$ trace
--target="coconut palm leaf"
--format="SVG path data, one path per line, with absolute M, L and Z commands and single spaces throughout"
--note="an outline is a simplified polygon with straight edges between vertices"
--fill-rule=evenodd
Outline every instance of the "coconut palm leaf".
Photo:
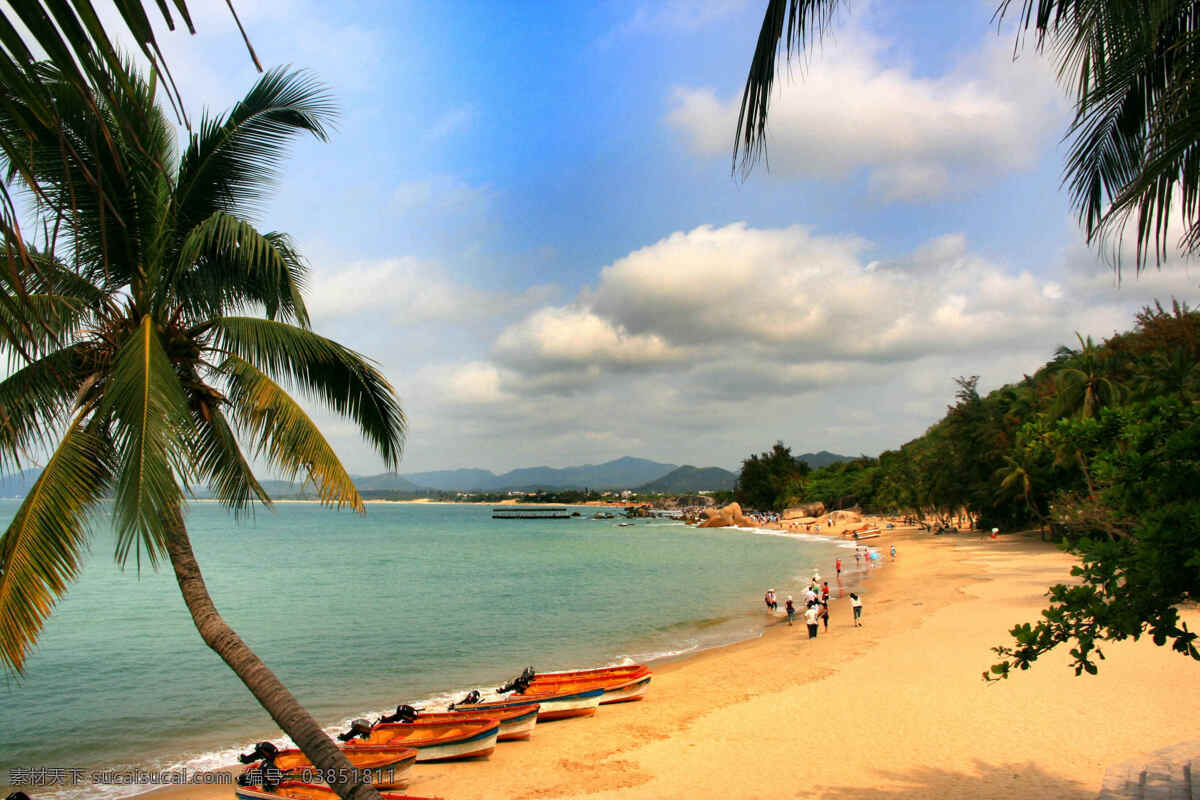
M 255 477 L 238 444 L 235 434 L 224 415 L 217 409 L 204 414 L 197 412 L 195 420 L 197 436 L 191 451 L 195 454 L 197 479 L 206 482 L 217 499 L 237 514 L 247 511 L 255 497 L 266 506 L 271 507 L 271 499 Z
M 363 356 L 331 340 L 306 330 L 275 321 L 244 317 L 227 317 L 213 321 L 211 329 L 216 350 L 239 356 L 292 389 L 320 401 L 333 411 L 354 421 L 390 469 L 398 465 L 402 453 L 405 421 L 391 386 L 378 370 Z
M 131 549 L 135 551 L 139 570 L 143 549 L 153 567 L 165 550 L 164 517 L 182 502 L 183 494 L 176 476 L 186 483 L 192 472 L 186 447 L 194 438 L 187 400 L 171 362 L 163 348 L 153 319 L 146 315 L 114 360 L 98 412 L 101 419 L 111 420 L 113 444 L 117 454 L 114 505 L 114 520 L 117 534 L 116 559 L 124 565 Z
M 77 573 L 89 536 L 88 515 L 93 505 L 100 500 L 110 483 L 112 475 L 112 454 L 103 438 L 84 428 L 78 418 L 69 428 L 0 540 L 0 657 L 9 671 L 22 672 L 25 659 L 54 603 Z
M 1071 141 L 1063 178 L 1089 242 L 1109 240 L 1119 277 L 1121 267 L 1120 244 L 1128 226 L 1136 244 L 1135 268 L 1140 271 L 1152 260 L 1160 266 L 1170 253 L 1172 221 L 1182 221 L 1185 233 L 1177 245 L 1187 254 L 1200 248 L 1200 82 L 1195 65 L 1200 62 L 1200 3 L 1195 0 L 1019 0 L 1001 0 L 993 17 L 998 22 L 1013 15 L 1018 27 L 1016 49 L 1031 34 L 1036 48 L 1048 52 L 1056 62 L 1060 81 L 1069 86 L 1075 98 L 1075 115 L 1065 138 Z M 769 0 L 743 92 L 733 148 L 733 169 L 745 175 L 766 152 L 766 127 L 779 50 L 785 40 L 787 60 L 819 39 L 842 4 L 842 0 Z
M 81 357 L 81 347 L 77 345 L 56 351 L 17 370 L 0 382 L 0 471 L 20 467 L 23 458 L 31 451 L 41 451 L 53 445 L 56 437 L 63 424 L 74 397 Z
M 242 433 L 254 442 L 256 456 L 265 458 L 282 472 L 286 480 L 294 480 L 302 474 L 312 481 L 322 502 L 349 506 L 359 511 L 364 510 L 363 502 L 353 482 L 327 441 L 307 414 L 286 391 L 251 363 L 237 356 L 231 356 L 220 368 L 229 380 L 231 411 Z
M 770 95 L 776 79 L 776 66 L 781 42 L 786 40 L 786 57 L 790 60 L 794 52 L 801 53 L 814 41 L 819 41 L 844 0 L 769 0 L 754 52 L 742 97 L 733 149 L 733 169 L 738 171 L 738 156 L 741 149 L 741 171 L 746 175 L 760 158 L 766 156 L 766 127 L 769 115 Z
M 173 273 L 164 276 L 162 296 L 159 303 L 182 305 L 189 317 L 205 319 L 215 316 L 262 309 L 269 318 L 295 322 L 307 327 L 309 320 L 302 294 L 305 282 L 306 267 L 286 236 L 276 233 L 261 234 L 250 224 L 223 211 L 217 211 L 191 230 L 183 241 Z
M 336 111 L 327 91 L 308 73 L 277 68 L 267 72 L 252 89 L 227 115 L 205 116 L 184 152 L 178 174 L 177 213 L 179 230 L 188 231 L 218 209 L 241 217 L 251 215 L 270 194 L 292 138 L 301 133 L 308 133 L 323 141 L 328 138 L 329 123 Z

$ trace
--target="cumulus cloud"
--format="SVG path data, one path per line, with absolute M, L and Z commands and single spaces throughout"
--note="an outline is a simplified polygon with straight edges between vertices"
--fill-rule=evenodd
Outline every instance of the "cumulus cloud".
M 1062 129 L 1065 102 L 1048 65 L 1031 55 L 1013 63 L 1011 45 L 992 35 L 974 54 L 941 76 L 920 76 L 911 68 L 883 63 L 884 42 L 860 30 L 850 28 L 833 46 L 817 49 L 797 79 L 783 82 L 772 100 L 768 144 L 771 171 L 779 176 L 841 180 L 864 170 L 872 193 L 884 201 L 917 201 L 942 196 L 986 176 L 1030 167 L 1044 150 L 1043 145 Z M 678 87 L 666 121 L 680 133 L 690 150 L 698 155 L 729 157 L 741 96 L 719 97 L 711 87 Z
M 656 333 L 633 334 L 623 325 L 584 308 L 573 306 L 542 308 L 501 333 L 494 347 L 494 354 L 504 362 L 520 366 L 532 371 L 583 366 L 601 368 L 634 368 L 677 361 L 685 355 L 682 350 L 668 344 L 664 338 Z
M 515 442 L 533 436 L 540 447 L 585 449 L 597 458 L 627 454 L 630 441 L 657 442 L 671 452 L 741 452 L 800 435 L 806 448 L 870 453 L 899 444 L 937 419 L 952 398 L 954 376 L 980 374 L 985 391 L 1035 370 L 1078 331 L 1101 338 L 1131 327 L 1134 310 L 1158 297 L 1196 301 L 1195 281 L 1180 267 L 1150 273 L 1118 290 L 1094 252 L 1079 247 L 1058 255 L 1044 277 L 981 257 L 962 233 L 939 235 L 896 257 L 871 259 L 873 244 L 856 237 L 818 234 L 803 226 L 763 229 L 740 223 L 677 232 L 612 262 L 568 304 L 537 307 L 498 333 L 488 358 L 447 370 L 426 386 L 438 400 L 438 413 L 496 440 Z

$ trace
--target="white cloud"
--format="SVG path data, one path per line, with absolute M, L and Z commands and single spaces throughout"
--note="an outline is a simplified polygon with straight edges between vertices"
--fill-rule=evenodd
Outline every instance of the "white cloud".
M 919 201 L 958 191 L 986 176 L 1029 167 L 1043 154 L 1045 144 L 1063 127 L 1064 101 L 1048 65 L 1032 55 L 1013 63 L 1011 46 L 992 35 L 973 55 L 943 75 L 931 78 L 883 60 L 884 43 L 853 27 L 839 34 L 837 45 L 818 49 L 795 80 L 783 79 L 772 100 L 768 137 L 770 171 L 780 176 L 841 180 L 865 169 L 871 193 L 886 201 Z M 711 88 L 678 87 L 667 119 L 697 155 L 729 157 L 741 94 L 721 99 Z
M 507 363 L 521 366 L 532 371 L 560 367 L 571 369 L 581 366 L 618 369 L 668 363 L 680 360 L 685 354 L 680 348 L 672 347 L 659 334 L 632 334 L 622 325 L 579 307 L 549 307 L 538 310 L 520 322 L 504 330 L 497 340 L 494 349 L 497 358 Z

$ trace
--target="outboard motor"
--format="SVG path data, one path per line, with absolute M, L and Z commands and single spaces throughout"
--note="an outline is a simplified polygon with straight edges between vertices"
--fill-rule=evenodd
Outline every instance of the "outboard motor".
M 528 666 L 518 677 L 496 690 L 501 693 L 513 691 L 519 694 L 524 694 L 537 675 L 532 666 Z
M 240 763 L 247 764 L 262 761 L 258 767 L 238 776 L 237 781 L 239 785 L 247 786 L 254 785 L 261 785 L 263 789 L 269 791 L 277 787 L 283 777 L 282 771 L 276 767 L 274 760 L 280 750 L 272 743 L 267 741 L 258 742 L 252 752 L 237 756 Z
M 352 722 L 349 730 L 344 733 L 338 735 L 338 739 L 343 742 L 349 742 L 358 737 L 360 737 L 365 741 L 370 735 L 373 726 L 365 719 L 357 719 Z
M 6 800 L 31 800 L 31 798 L 25 793 L 21 791 L 17 791 L 10 794 L 6 797 Z
M 478 690 L 472 690 L 460 701 L 455 704 L 451 704 L 448 708 L 453 711 L 458 705 L 473 705 L 481 702 L 482 696 Z
M 275 745 L 268 741 L 263 741 L 256 744 L 254 750 L 247 754 L 242 754 L 238 756 L 239 763 L 248 764 L 261 760 L 269 762 L 273 762 L 279 751 Z
M 378 723 L 393 723 L 397 722 L 406 723 L 413 723 L 418 717 L 418 710 L 410 705 L 398 705 L 394 714 L 383 716 L 379 719 Z

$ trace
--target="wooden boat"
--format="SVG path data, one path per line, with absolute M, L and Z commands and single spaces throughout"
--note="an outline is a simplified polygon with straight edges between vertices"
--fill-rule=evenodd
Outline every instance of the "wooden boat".
M 496 700 L 472 704 L 455 704 L 454 713 L 474 712 L 513 707 L 535 702 L 539 705 L 537 720 L 543 722 L 595 714 L 605 691 L 602 687 L 589 687 L 582 689 L 571 687 L 563 688 L 553 687 L 521 694 L 512 694 Z
M 650 668 L 641 664 L 632 664 L 577 670 L 538 672 L 534 673 L 532 683 L 542 683 L 554 681 L 579 680 L 598 678 L 623 677 L 638 677 L 650 673 Z
M 509 741 L 529 739 L 539 718 L 540 703 L 527 701 L 520 704 L 478 709 L 465 708 L 447 712 L 419 712 L 416 721 L 421 722 L 435 721 L 440 722 L 452 722 L 464 720 L 479 720 L 496 719 L 500 724 L 497 741 Z
M 535 693 L 552 689 L 593 687 L 603 689 L 603 695 L 600 700 L 600 704 L 608 704 L 641 700 L 646 693 L 652 677 L 650 669 L 643 665 L 629 665 L 627 666 L 557 673 L 536 674 L 526 692 Z
M 598 689 L 603 691 L 598 704 L 607 704 L 632 701 L 642 699 L 647 691 L 652 677 L 647 669 L 646 673 L 622 677 L 597 678 L 578 680 L 558 681 L 543 683 L 534 682 L 527 690 L 530 694 L 545 691 L 582 691 Z
M 342 748 L 347 751 L 364 746 L 392 745 L 415 748 L 418 752 L 416 759 L 418 763 L 488 756 L 494 751 L 501 723 L 496 719 L 465 719 L 443 722 L 435 721 L 425 722 L 420 720 L 410 723 L 382 723 L 373 727 L 366 739 L 349 742 Z
M 339 800 L 338 795 L 328 786 L 292 781 L 284 781 L 274 788 L 269 790 L 258 787 L 235 786 L 235 796 L 240 800 L 278 800 L 282 798 L 290 798 L 294 800 Z M 441 800 L 441 798 L 420 797 L 381 791 L 381 797 L 385 800 Z
M 370 772 L 372 784 L 381 789 L 401 789 L 409 784 L 411 769 L 417 758 L 419 752 L 414 748 L 398 746 L 359 746 L 354 748 L 343 748 L 344 753 L 354 769 L 360 772 Z M 304 753 L 298 749 L 287 749 L 276 752 L 270 763 L 286 776 L 304 782 L 324 780 L 322 771 L 315 767 Z M 259 761 L 247 767 L 243 774 L 267 768 L 266 762 Z

